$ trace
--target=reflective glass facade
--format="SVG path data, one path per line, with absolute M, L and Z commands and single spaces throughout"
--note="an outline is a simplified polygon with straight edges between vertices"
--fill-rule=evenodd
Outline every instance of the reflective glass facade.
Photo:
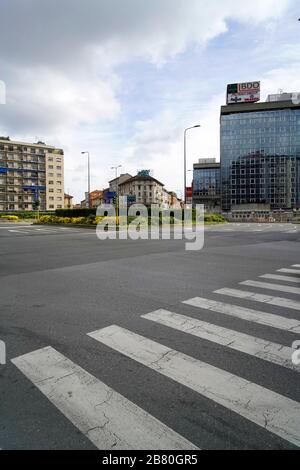
M 194 196 L 220 196 L 220 168 L 195 168 L 193 176 L 193 192 Z
M 194 164 L 193 179 L 193 205 L 204 204 L 205 210 L 210 211 L 220 209 L 221 180 L 220 171 L 220 163 L 218 163 L 213 159 L 203 159 L 203 161 L 199 160 L 200 163 Z
M 270 204 L 272 209 L 289 209 L 300 208 L 300 109 L 292 106 L 285 109 L 265 110 L 245 112 L 221 113 L 221 166 L 222 206 L 223 210 L 230 210 L 232 205 L 239 204 Z

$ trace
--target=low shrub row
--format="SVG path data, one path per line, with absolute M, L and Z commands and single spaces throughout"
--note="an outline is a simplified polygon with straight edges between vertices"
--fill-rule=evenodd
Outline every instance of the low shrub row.
M 205 223 L 226 223 L 226 220 L 224 216 L 220 214 L 214 213 L 207 213 L 204 215 L 204 219 Z
M 54 215 L 44 215 L 39 218 L 39 223 L 45 224 L 49 224 L 53 223 L 58 224 L 88 225 L 97 225 L 104 218 L 93 215 L 89 215 L 88 217 L 65 217 Z M 216 214 L 205 214 L 204 219 L 205 223 L 225 223 L 226 219 L 222 215 Z M 160 217 L 159 219 L 157 218 L 154 222 L 162 224 L 169 224 L 167 223 L 176 224 L 181 223 L 180 219 L 174 219 L 174 217 Z M 134 222 L 137 218 L 133 216 L 125 220 L 119 219 L 121 224 L 125 224 Z M 142 217 L 135 222 L 145 225 L 148 223 L 151 224 L 151 218 L 147 219 Z M 107 222 L 115 223 L 115 217 L 105 218 Z
M 44 215 L 39 218 L 39 223 L 46 224 L 52 224 L 50 223 L 59 224 L 63 224 L 84 225 L 97 225 L 102 219 L 102 217 L 91 216 L 87 217 L 63 217 L 54 215 L 48 216 L 50 215 Z
M 9 216 L 19 217 L 17 218 L 19 219 L 32 219 L 36 218 L 37 214 L 37 212 L 35 211 L 17 211 L 11 212 L 7 211 L 9 212 L 0 212 L 0 218 L 6 218 Z M 55 212 L 51 211 L 41 211 L 38 213 L 42 216 L 43 215 L 55 215 Z
M 0 215 L 0 218 L 3 219 L 10 221 L 18 221 L 20 220 L 18 216 L 14 215 Z
M 86 208 L 81 208 L 77 209 L 58 209 L 56 210 L 54 215 L 60 217 L 75 218 L 82 217 L 86 218 L 90 216 L 96 216 L 96 213 L 97 209 L 95 208 L 90 208 L 92 209 Z

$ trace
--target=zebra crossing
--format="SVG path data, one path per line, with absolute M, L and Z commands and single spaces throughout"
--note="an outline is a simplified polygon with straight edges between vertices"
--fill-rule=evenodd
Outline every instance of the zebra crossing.
M 102 377 L 93 376 L 52 347 L 48 346 L 16 358 L 11 361 L 27 379 L 84 435 L 99 449 L 184 450 L 194 450 L 200 447 L 167 425 L 106 384 Z M 201 312 L 209 311 L 244 322 L 248 325 L 259 325 L 291 334 L 297 341 L 300 333 L 300 302 L 286 295 L 300 295 L 300 289 L 294 286 L 300 281 L 300 264 L 278 270 L 281 274 L 269 273 L 261 275 L 259 279 L 271 279 L 279 284 L 248 280 L 239 282 L 241 289 L 223 287 L 213 292 L 214 300 L 201 297 L 197 297 L 183 301 L 181 305 L 192 310 L 192 315 L 161 309 L 141 315 L 142 321 L 163 326 L 182 335 L 190 335 L 200 342 L 205 339 L 211 347 L 219 345 L 238 354 L 242 353 L 265 364 L 274 364 L 292 374 L 298 374 L 300 370 L 292 361 L 293 348 L 288 346 L 217 325 L 212 320 L 208 322 L 201 319 Z M 100 344 L 146 368 L 188 389 L 222 407 L 226 412 L 235 414 L 293 445 L 300 448 L 300 403 L 286 396 L 245 378 L 155 341 L 142 334 L 138 334 L 117 324 L 113 324 L 86 334 L 95 345 Z M 282 307 L 281 315 L 220 300 L 221 296 L 239 299 L 239 303 L 251 301 L 258 305 Z M 284 298 L 261 293 L 262 290 L 283 292 Z M 201 415 L 198 424 L 201 429 Z M 259 294 L 252 289 L 260 289 Z

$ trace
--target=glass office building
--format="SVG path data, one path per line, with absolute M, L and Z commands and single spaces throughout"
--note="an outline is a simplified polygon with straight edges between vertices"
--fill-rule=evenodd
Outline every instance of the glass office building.
M 216 159 L 200 159 L 199 162 L 194 164 L 193 169 L 193 205 L 200 204 L 204 204 L 206 210 L 212 210 L 220 207 L 220 196 L 221 192 L 220 175 L 220 163 L 216 163 Z
M 264 103 L 228 105 L 221 108 L 221 187 L 222 209 L 229 212 L 234 205 L 267 204 L 273 210 L 287 210 L 300 208 L 300 104 L 293 103 L 291 99 L 283 101 L 280 95 L 273 95 Z

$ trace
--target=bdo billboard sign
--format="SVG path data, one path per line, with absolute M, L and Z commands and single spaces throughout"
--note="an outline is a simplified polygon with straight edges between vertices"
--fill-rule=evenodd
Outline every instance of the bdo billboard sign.
M 227 104 L 251 103 L 256 102 L 260 100 L 260 81 L 253 82 L 248 82 L 235 84 L 231 84 L 227 86 Z

